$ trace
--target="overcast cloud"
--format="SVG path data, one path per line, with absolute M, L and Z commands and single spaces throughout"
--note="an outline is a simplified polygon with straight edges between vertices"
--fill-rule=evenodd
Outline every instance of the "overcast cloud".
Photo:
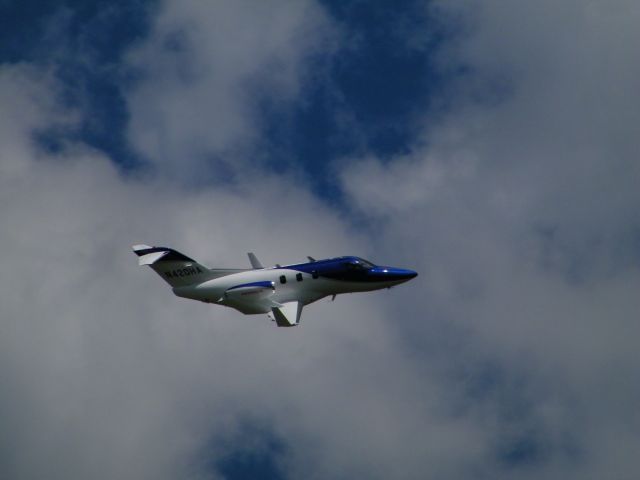
M 125 64 L 140 75 L 127 94 L 130 144 L 150 163 L 146 170 L 123 173 L 113 158 L 78 141 L 67 140 L 60 149 L 45 149 L 33 136 L 45 128 L 78 125 L 85 113 L 60 102 L 60 80 L 39 64 L 0 65 L 0 240 L 4 270 L 0 292 L 0 476 L 10 478 L 219 478 L 218 461 L 238 451 L 270 455 L 285 478 L 482 478 L 635 479 L 640 448 L 640 365 L 637 360 L 640 260 L 639 66 L 640 8 L 633 2 L 445 2 L 426 4 L 425 11 L 456 32 L 438 49 L 438 67 L 453 76 L 438 100 L 420 119 L 423 135 L 400 156 L 334 159 L 347 205 L 342 209 L 315 195 L 293 174 L 273 174 L 255 157 L 263 140 L 257 103 L 265 96 L 292 103 L 304 100 L 305 80 L 321 67 L 311 60 L 340 49 L 341 28 L 319 4 L 308 2 L 237 3 L 165 2 L 157 12 L 150 33 L 127 52 Z M 129 245 L 140 242 L 172 246 L 211 266 L 241 267 L 252 250 L 266 265 L 350 253 L 420 271 L 418 279 L 394 290 L 322 301 L 305 309 L 302 327 L 278 330 L 265 318 L 177 299 L 151 271 L 138 267 Z M 209 186 L 201 179 L 217 179 L 223 167 L 234 180 Z M 422 36 L 407 31 L 407 44 L 419 49 Z M 269 438 L 282 446 L 273 452 Z

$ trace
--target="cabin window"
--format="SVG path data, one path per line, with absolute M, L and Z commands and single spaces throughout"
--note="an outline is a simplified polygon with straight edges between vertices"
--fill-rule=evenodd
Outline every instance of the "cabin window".
M 286 277 L 285 275 L 281 275 L 280 278 L 280 282 L 281 284 L 285 284 L 287 280 L 286 281 Z
M 318 276 L 318 272 L 317 270 L 313 270 L 312 273 L 312 278 L 314 279 L 318 279 L 319 275 Z
M 302 273 L 297 273 L 296 275 L 296 279 L 297 281 L 301 281 L 303 280 L 302 275 Z

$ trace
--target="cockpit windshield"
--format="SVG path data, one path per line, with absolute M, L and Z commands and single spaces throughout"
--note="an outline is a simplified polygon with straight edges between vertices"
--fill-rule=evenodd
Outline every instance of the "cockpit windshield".
M 375 265 L 361 258 L 355 258 L 352 259 L 346 263 L 346 267 L 350 270 L 357 270 L 361 271 L 368 270 L 374 267 Z
M 357 260 L 359 264 L 360 265 L 364 268 L 366 269 L 370 269 L 374 267 L 375 267 L 375 265 L 365 259 L 359 258 Z

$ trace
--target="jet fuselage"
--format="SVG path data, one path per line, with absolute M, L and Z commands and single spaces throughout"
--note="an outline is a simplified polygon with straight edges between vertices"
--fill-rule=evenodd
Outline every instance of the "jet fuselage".
M 391 287 L 405 282 L 415 277 L 417 273 L 411 270 L 388 267 L 379 267 L 357 257 L 342 257 L 306 263 L 253 270 L 248 270 L 209 280 L 199 284 L 172 288 L 174 293 L 178 296 L 232 307 L 244 313 L 267 313 L 271 311 L 270 303 L 257 301 L 262 294 L 269 293 L 268 299 L 282 304 L 294 301 L 299 301 L 306 305 L 328 296 L 350 293 L 371 291 Z M 234 290 L 238 290 L 238 294 L 234 295 Z
M 348 293 L 363 292 L 387 288 L 403 283 L 417 276 L 415 271 L 400 268 L 377 266 L 359 257 L 350 256 L 318 260 L 310 258 L 310 262 L 264 268 L 253 254 L 248 254 L 254 269 L 210 269 L 171 248 L 137 245 L 133 247 L 141 265 L 148 265 L 160 275 L 172 288 L 174 294 L 180 297 L 226 306 L 247 314 L 267 313 L 280 326 L 293 326 L 299 323 L 302 307 L 325 297 Z

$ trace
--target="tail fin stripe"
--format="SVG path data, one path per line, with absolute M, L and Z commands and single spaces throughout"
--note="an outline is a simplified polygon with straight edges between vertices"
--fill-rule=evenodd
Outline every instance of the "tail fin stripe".
M 162 256 L 161 261 L 179 261 L 194 262 L 194 260 L 181 253 L 169 248 L 163 247 L 152 247 L 148 248 L 139 250 L 134 250 L 135 254 L 141 257 L 148 254 L 162 252 L 167 252 L 166 255 Z

